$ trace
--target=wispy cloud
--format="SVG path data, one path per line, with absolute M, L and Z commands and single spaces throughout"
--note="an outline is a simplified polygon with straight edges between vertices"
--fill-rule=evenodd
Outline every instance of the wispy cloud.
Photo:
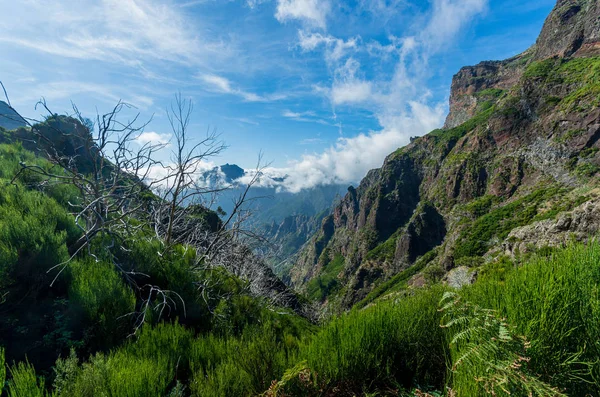
M 200 81 L 204 82 L 207 88 L 211 91 L 219 93 L 235 95 L 242 98 L 245 102 L 270 102 L 284 99 L 286 96 L 282 94 L 275 94 L 261 95 L 251 92 L 236 88 L 234 88 L 230 80 L 224 77 L 212 74 L 202 74 L 197 76 Z
M 298 112 L 294 112 L 289 110 L 285 110 L 282 114 L 283 117 L 295 119 L 306 117 L 312 117 L 316 116 L 315 112 L 313 111 Z
M 257 126 L 261 124 L 260 123 L 251 119 L 243 117 L 224 117 L 224 119 L 235 121 L 245 124 Z
M 1 2 L 0 9 L 1 15 L 13 15 L 10 19 L 3 18 L 3 27 L 0 31 L 0 41 L 12 43 L 18 46 L 67 58 L 88 59 L 123 63 L 132 66 L 138 65 L 149 59 L 195 64 L 204 63 L 205 58 L 212 59 L 230 55 L 228 45 L 220 40 L 212 41 L 197 35 L 198 27 L 174 7 L 156 0 L 111 0 L 66 2 L 58 0 L 29 0 L 18 6 L 10 2 Z M 4 7 L 12 8 L 9 13 Z
M 321 138 L 306 138 L 308 139 L 304 139 L 299 142 L 300 145 L 304 145 L 321 144 L 326 142 L 327 141 Z
M 289 20 L 299 20 L 304 22 L 311 26 L 326 29 L 327 19 L 332 6 L 328 0 L 277 0 L 276 17 L 281 22 L 285 22 Z
M 307 32 L 303 30 L 299 30 L 299 45 L 302 50 L 307 51 L 313 51 L 321 46 L 324 46 L 326 60 L 330 62 L 334 62 L 339 60 L 347 53 L 353 50 L 356 50 L 360 41 L 360 36 L 354 37 L 347 40 L 336 38 L 330 35 L 325 35 L 318 33 Z

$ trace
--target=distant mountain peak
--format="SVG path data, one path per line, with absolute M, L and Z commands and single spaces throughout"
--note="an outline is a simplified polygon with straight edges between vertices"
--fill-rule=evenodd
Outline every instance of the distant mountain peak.
M 237 165 L 236 164 L 232 164 L 226 163 L 226 164 L 219 167 L 221 172 L 225 175 L 225 178 L 227 182 L 231 182 L 242 177 L 245 173 L 245 170 Z
M 27 125 L 26 120 L 4 101 L 0 101 L 0 127 L 1 127 L 7 130 L 13 130 Z

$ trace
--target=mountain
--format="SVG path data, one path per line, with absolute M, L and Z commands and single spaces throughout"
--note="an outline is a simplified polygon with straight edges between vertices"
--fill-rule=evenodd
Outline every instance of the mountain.
M 4 101 L 0 101 L 0 127 L 7 130 L 11 130 L 16 129 L 20 127 L 25 127 L 27 124 L 25 120 L 11 107 Z
M 252 225 L 259 226 L 270 225 L 274 222 L 278 224 L 290 216 L 303 215 L 311 217 L 331 208 L 333 202 L 346 192 L 346 185 L 323 185 L 303 190 L 297 193 L 292 193 L 285 190 L 281 184 L 285 178 L 275 178 L 265 175 L 263 179 L 268 180 L 268 183 L 258 183 L 250 189 L 247 196 L 249 204 L 249 209 L 253 210 Z M 244 169 L 234 164 L 224 164 L 206 172 L 202 176 L 203 182 L 210 186 L 231 185 L 231 188 L 219 194 L 213 206 L 220 206 L 226 213 L 230 213 L 233 208 L 234 202 L 244 191 L 246 187 L 245 183 L 242 179 L 247 173 Z
M 369 296 L 368 301 L 384 293 L 395 283 L 395 290 L 413 286 L 421 286 L 441 277 L 452 280 L 462 273 L 464 282 L 470 281 L 480 265 L 502 255 L 511 255 L 562 244 L 571 238 L 586 239 L 598 232 L 600 147 L 600 2 L 587 0 L 559 0 L 546 22 L 536 43 L 524 53 L 503 61 L 488 61 L 461 69 L 453 78 L 450 100 L 450 111 L 443 129 L 435 130 L 389 155 L 381 168 L 370 171 L 356 189 L 351 188 L 342 200 L 322 222 L 319 230 L 301 252 L 291 272 L 292 284 L 316 298 L 346 309 Z

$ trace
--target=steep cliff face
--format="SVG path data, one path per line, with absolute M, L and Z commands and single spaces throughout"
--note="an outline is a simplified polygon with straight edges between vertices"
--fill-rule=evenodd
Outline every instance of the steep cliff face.
M 350 188 L 343 200 L 323 221 L 320 229 L 303 251 L 292 270 L 292 280 L 296 287 L 314 289 L 316 285 L 337 285 L 319 296 L 347 308 L 359 301 L 384 280 L 408 272 L 414 273 L 423 269 L 446 271 L 461 265 L 475 266 L 504 241 L 512 230 L 536 222 L 554 219 L 558 215 L 592 199 L 600 168 L 600 57 L 595 56 L 599 41 L 598 27 L 600 11 L 597 1 L 570 1 L 560 0 L 547 21 L 537 43 L 525 53 L 505 61 L 483 63 L 462 69 L 453 79 L 449 116 L 444 129 L 434 131 L 389 155 L 380 169 L 371 171 L 356 189 Z

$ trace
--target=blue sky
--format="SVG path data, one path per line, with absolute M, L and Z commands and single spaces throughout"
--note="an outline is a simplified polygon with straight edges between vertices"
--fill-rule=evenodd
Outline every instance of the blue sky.
M 206 165 L 232 163 L 253 168 L 259 151 L 263 151 L 272 175 L 289 175 L 286 188 L 294 190 L 330 182 L 356 183 L 369 169 L 380 166 L 385 156 L 407 142 L 410 136 L 422 135 L 442 125 L 448 109 L 447 103 L 452 75 L 462 66 L 490 59 L 504 59 L 527 49 L 534 41 L 555 1 L 477 0 L 105 0 L 0 0 L 0 77 L 9 92 L 12 103 L 24 116 L 37 117 L 42 113 L 33 106 L 43 96 L 54 112 L 69 112 L 72 100 L 87 117 L 105 111 L 121 99 L 136 105 L 143 118 L 154 118 L 143 137 L 155 140 L 168 140 L 170 131 L 164 111 L 177 92 L 194 100 L 193 128 L 199 138 L 210 127 L 217 128 L 230 148 Z

